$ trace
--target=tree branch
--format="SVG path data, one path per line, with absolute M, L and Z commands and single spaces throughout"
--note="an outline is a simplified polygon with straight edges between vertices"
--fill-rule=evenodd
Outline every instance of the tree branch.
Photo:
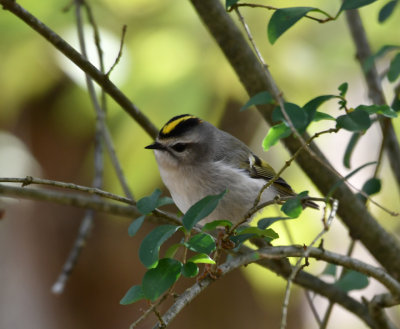
M 236 72 L 249 95 L 253 96 L 258 93 L 265 90 L 273 93 L 277 88 L 269 72 L 264 70 L 254 54 L 240 31 L 229 16 L 220 2 L 212 0 L 190 0 L 205 25 L 218 44 L 228 60 Z M 400 253 L 400 244 L 396 238 L 384 230 L 382 226 L 373 218 L 364 205 L 351 191 L 345 184 L 340 184 L 333 197 L 339 200 L 340 205 L 338 212 L 342 220 L 348 228 L 353 238 L 360 240 L 380 263 L 395 277 L 400 277 L 400 263 L 397 258 Z M 300 166 L 316 185 L 322 194 L 327 194 L 330 189 L 339 179 L 325 166 L 321 166 L 320 162 L 304 153 L 300 153 L 296 160 Z M 293 155 L 301 146 L 300 142 L 292 136 L 282 141 Z M 268 123 L 272 123 L 272 115 L 273 105 L 262 105 L 257 108 Z M 311 142 L 310 147 L 320 160 L 328 163 L 326 158 L 315 144 Z
M 68 58 L 86 73 L 90 75 L 122 108 L 153 138 L 157 137 L 158 130 L 153 124 L 128 98 L 109 80 L 108 76 L 100 71 L 88 61 L 78 52 L 53 31 L 13 0 L 0 0 L 0 3 L 4 9 L 11 12 L 22 20 L 41 35 Z
M 134 218 L 143 215 L 133 206 L 124 206 L 95 198 L 77 194 L 75 193 L 69 193 L 57 191 L 52 191 L 33 189 L 28 188 L 7 186 L 3 184 L 0 184 L 0 196 L 12 197 L 40 201 L 45 201 L 63 205 L 71 206 L 86 209 L 90 209 L 106 213 L 130 218 Z M 153 222 L 168 224 L 181 225 L 181 222 L 175 217 L 169 214 L 159 210 L 155 210 L 152 215 L 148 216 L 148 219 Z
M 370 47 L 362 21 L 358 10 L 348 10 L 345 11 L 347 23 L 349 27 L 357 52 L 356 57 L 360 64 L 369 92 L 369 96 L 373 103 L 378 105 L 387 104 L 382 88 L 377 70 L 374 62 L 371 67 L 366 73 L 362 66 L 368 58 L 372 55 Z M 387 153 L 392 171 L 396 179 L 398 187 L 400 191 L 400 148 L 392 122 L 390 118 L 379 116 L 379 121 Z
M 334 301 L 349 311 L 355 314 L 371 328 L 378 329 L 373 322 L 368 312 L 368 308 L 364 305 L 358 302 L 349 296 L 344 292 L 333 285 L 328 284 L 314 276 L 302 271 L 297 274 L 294 280 L 296 284 L 315 292 Z M 271 258 L 280 257 L 278 249 L 276 254 L 272 253 L 267 256 L 269 250 L 264 253 L 265 258 L 258 260 L 258 251 L 254 251 L 247 247 L 242 246 L 241 250 L 242 254 L 223 264 L 219 267 L 222 276 L 237 268 L 254 262 L 273 271 L 277 274 L 287 279 L 291 272 L 291 268 L 282 267 L 280 263 L 277 259 L 266 259 Z M 189 288 L 178 297 L 175 302 L 162 317 L 164 323 L 167 325 L 197 296 L 209 286 L 214 280 L 208 277 Z M 152 328 L 155 329 L 160 328 L 159 323 Z M 282 247 L 272 247 L 273 250 Z

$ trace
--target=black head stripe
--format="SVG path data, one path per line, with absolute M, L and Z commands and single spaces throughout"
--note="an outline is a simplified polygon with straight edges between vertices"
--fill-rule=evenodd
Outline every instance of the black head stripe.
M 176 116 L 167 122 L 159 132 L 159 138 L 163 138 L 174 137 L 179 136 L 185 133 L 185 132 L 198 125 L 203 121 L 193 115 L 185 114 L 183 115 Z

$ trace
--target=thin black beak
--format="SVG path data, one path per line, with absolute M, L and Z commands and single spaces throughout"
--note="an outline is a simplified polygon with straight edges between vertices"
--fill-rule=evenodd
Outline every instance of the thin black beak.
M 162 144 L 158 142 L 154 142 L 154 143 L 149 145 L 144 148 L 147 149 L 152 149 L 161 150 L 165 150 L 165 146 Z

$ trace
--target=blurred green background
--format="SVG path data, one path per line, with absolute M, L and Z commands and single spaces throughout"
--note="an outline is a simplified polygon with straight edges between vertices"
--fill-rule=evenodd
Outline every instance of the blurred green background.
M 128 238 L 129 219 L 98 215 L 91 236 L 67 285 L 65 293 L 59 296 L 52 295 L 50 290 L 73 243 L 83 211 L 49 204 L 0 199 L 0 205 L 6 209 L 0 228 L 0 328 L 127 328 L 147 307 L 146 302 L 122 307 L 118 302 L 130 286 L 139 283 L 145 270 L 138 260 L 137 252 L 141 239 L 155 226 L 148 224 L 136 238 Z M 124 0 L 97 0 L 90 3 L 101 33 L 103 51 L 108 69 L 117 56 L 123 23 L 128 26 L 121 62 L 111 74 L 111 79 L 159 128 L 174 115 L 189 113 L 199 116 L 241 138 L 278 170 L 290 156 L 280 144 L 264 155 L 260 144 L 268 128 L 254 109 L 238 112 L 248 97 L 223 55 L 202 24 L 188 1 Z M 0 177 L 22 177 L 29 175 L 90 186 L 93 174 L 93 141 L 95 118 L 84 83 L 84 76 L 47 42 L 11 13 L 2 10 L 0 18 Z M 302 105 L 317 95 L 334 93 L 342 82 L 349 82 L 348 100 L 351 106 L 368 103 L 368 96 L 344 17 L 325 25 L 303 19 L 271 46 L 267 40 L 266 27 L 272 12 L 260 9 L 242 8 L 242 12 L 266 61 L 273 76 L 287 100 Z M 278 328 L 284 288 L 284 281 L 252 264 L 220 280 L 196 300 L 171 324 L 170 328 Z M 107 120 L 122 167 L 135 197 L 139 198 L 162 186 L 153 154 L 144 148 L 152 140 L 120 107 L 109 98 Z M 74 9 L 63 11 L 69 2 L 23 0 L 20 4 L 77 48 Z M 377 15 L 384 2 L 380 1 L 360 10 L 374 52 L 383 45 L 399 43 L 399 9 L 385 24 L 378 24 Z M 307 210 L 302 217 L 287 224 L 296 244 L 309 243 L 321 228 L 318 214 Z M 302 291 L 295 289 L 289 308 L 289 328 L 317 328 Z M 376 128 L 368 131 L 357 148 L 352 160 L 353 169 L 366 162 L 375 160 L 379 152 L 380 130 Z M 324 136 L 318 142 L 342 175 L 347 172 L 341 162 L 350 134 L 343 132 L 334 136 Z M 399 196 L 385 159 L 382 170 L 383 191 L 375 198 L 386 206 L 397 211 Z M 345 253 L 348 244 L 345 230 L 337 220 L 326 237 L 325 248 Z M 298 191 L 309 190 L 311 195 L 318 195 L 312 184 L 301 172 L 295 164 L 282 175 Z M 363 328 L 363 324 L 336 306 L 329 328 Z M 105 189 L 114 193 L 123 194 L 106 155 Z M 341 5 L 339 1 L 307 1 L 303 6 L 319 6 L 333 15 Z M 388 229 L 400 231 L 393 218 L 376 208 L 370 209 Z M 350 181 L 359 188 L 374 171 L 369 167 Z M 274 227 L 281 236 L 277 244 L 289 244 L 287 229 L 279 223 Z M 85 30 L 88 47 L 93 49 L 93 33 L 89 24 Z M 338 116 L 337 105 L 333 101 L 321 109 Z M 297 1 L 268 1 L 277 7 L 294 6 Z M 373 261 L 362 247 L 356 246 L 357 256 L 368 261 Z M 312 260 L 312 271 L 319 274 L 325 266 Z M 373 284 L 362 295 L 369 295 L 383 288 Z M 384 70 L 390 59 L 390 54 L 379 61 L 379 67 Z M 311 126 L 311 132 L 326 129 L 329 124 Z M 147 328 L 156 322 L 151 316 L 140 328 Z M 187 280 L 177 287 L 181 291 L 194 282 Z M 389 101 L 393 97 L 388 82 L 384 80 Z M 318 310 L 323 310 L 327 303 L 317 298 Z M 398 119 L 393 122 L 398 133 L 400 126 Z M 266 212 L 276 215 L 278 209 L 272 208 Z

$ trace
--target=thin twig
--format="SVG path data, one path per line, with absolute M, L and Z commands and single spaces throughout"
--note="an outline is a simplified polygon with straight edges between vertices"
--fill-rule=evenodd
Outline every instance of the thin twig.
M 121 196 L 102 190 L 98 188 L 84 186 L 72 183 L 69 183 L 47 179 L 37 178 L 31 176 L 27 176 L 24 178 L 18 178 L 0 177 L 0 182 L 15 183 L 21 183 L 23 188 L 24 187 L 32 184 L 36 184 L 74 190 L 87 193 L 89 194 L 96 195 L 124 203 L 132 205 L 136 205 L 136 202 L 128 198 Z
M 279 105 L 282 113 L 286 121 L 294 136 L 296 136 L 304 148 L 305 148 L 312 154 L 313 152 L 307 147 L 306 143 L 303 138 L 295 127 L 285 108 L 285 103 L 283 99 L 282 94 L 278 89 L 276 85 L 273 89 L 273 96 Z M 267 66 L 265 61 L 257 47 L 255 43 L 250 30 L 248 26 L 240 12 L 237 6 L 233 8 L 238 16 L 238 17 L 244 28 L 248 38 L 252 45 L 258 59 L 262 65 L 266 74 L 270 74 Z
M 88 237 L 93 227 L 94 215 L 95 214 L 93 210 L 86 210 L 85 214 L 80 226 L 78 235 L 75 241 L 67 259 L 62 268 L 61 272 L 52 288 L 52 292 L 56 294 L 61 294 L 64 290 L 66 284 L 71 274 L 86 243 Z M 102 138 L 102 125 L 103 109 L 95 107 L 96 111 L 95 150 L 94 155 L 94 171 L 93 188 L 101 188 L 102 184 L 103 168 L 103 152 L 101 140 Z M 87 60 L 87 56 L 80 8 L 83 0 L 75 0 L 75 12 L 77 23 L 77 27 L 81 50 L 83 55 Z M 100 42 L 98 34 L 96 39 L 98 47 L 100 47 Z M 102 53 L 100 48 L 98 48 L 100 58 L 102 58 Z M 89 84 L 90 78 L 86 75 L 87 84 Z M 91 99 L 96 98 L 95 94 L 91 93 Z M 93 92 L 95 88 L 87 88 Z
M 134 200 L 132 193 L 128 185 L 125 177 L 123 173 L 122 168 L 118 160 L 111 136 L 107 126 L 105 122 L 104 112 L 99 103 L 96 94 L 94 86 L 92 79 L 90 75 L 86 74 L 86 81 L 88 90 L 92 104 L 96 112 L 97 118 L 98 116 L 99 128 L 104 139 L 106 146 L 108 152 L 115 171 L 118 179 L 126 196 L 131 199 Z M 83 57 L 87 59 L 86 45 L 84 36 L 83 25 L 81 17 L 80 5 L 82 0 L 76 0 L 76 12 L 78 32 L 80 46 Z
M 99 29 L 95 19 L 91 8 L 88 4 L 86 0 L 82 0 L 82 4 L 86 10 L 87 16 L 90 23 L 93 29 L 94 35 L 94 40 L 96 47 L 98 55 L 99 61 L 100 71 L 104 74 L 105 72 L 104 57 L 103 55 L 104 53 L 101 46 L 101 42 Z M 103 109 L 104 113 L 107 113 L 107 99 L 105 91 L 101 88 L 101 108 Z
M 0 195 L 7 197 L 19 198 L 39 201 L 43 201 L 86 209 L 90 209 L 106 213 L 130 218 L 134 218 L 143 215 L 133 206 L 125 206 L 109 202 L 90 196 L 90 197 L 75 193 L 68 193 L 64 192 L 34 189 L 22 187 L 16 187 L 0 184 Z M 173 215 L 157 209 L 152 212 L 153 216 L 149 216 L 148 219 L 154 222 L 181 225 L 181 221 Z M 90 190 L 93 188 L 88 188 L 86 189 Z
M 288 279 L 282 308 L 281 329 L 286 329 L 287 313 L 291 289 L 292 284 L 295 277 L 302 267 L 301 263 L 303 259 L 307 259 L 307 258 L 311 252 L 310 249 L 329 229 L 331 223 L 337 211 L 337 203 L 333 202 L 332 208 L 327 223 L 323 227 L 322 231 L 316 236 L 309 246 L 305 248 L 304 254 L 299 258 Z
M 320 326 L 322 322 L 316 309 L 312 299 L 308 290 L 304 290 L 305 295 L 309 306 L 318 325 Z
M 157 137 L 158 130 L 150 120 L 109 80 L 109 78 L 88 61 L 78 52 L 53 31 L 13 0 L 0 0 L 0 3 L 4 9 L 11 12 L 22 20 L 41 35 L 68 58 L 86 73 L 90 75 L 125 111 L 153 138 Z
M 304 149 L 304 145 L 301 145 L 296 152 L 292 155 L 290 159 L 286 161 L 283 167 L 276 173 L 274 177 L 265 184 L 260 190 L 254 202 L 254 206 L 255 206 L 260 202 L 262 193 L 274 183 L 291 164 L 299 155 L 302 150 Z M 316 133 L 307 140 L 306 143 L 308 145 L 316 138 L 324 134 L 331 133 L 336 133 L 341 129 L 339 128 L 332 128 L 319 132 Z
M 129 328 L 131 329 L 135 328 L 151 314 L 156 308 L 158 306 L 168 297 L 169 293 L 169 292 L 165 294 L 160 298 L 160 299 L 143 313 L 136 321 L 131 324 Z
M 85 215 L 81 223 L 78 234 L 77 238 L 76 238 L 69 254 L 56 281 L 53 285 L 51 289 L 54 294 L 61 294 L 64 290 L 66 284 L 71 274 L 86 243 L 88 235 L 91 230 L 93 223 L 94 210 L 86 210 Z
M 273 7 L 273 6 L 257 4 L 249 3 L 237 3 L 229 9 L 230 12 L 233 8 L 240 7 L 260 8 L 261 8 L 269 10 L 278 10 L 282 8 Z M 309 15 L 308 14 L 303 16 L 307 18 L 316 21 L 320 23 L 325 23 L 327 22 L 336 19 L 327 13 L 321 10 L 319 11 L 322 15 L 323 14 L 328 17 L 324 19 L 320 19 Z
M 329 302 L 329 304 L 324 316 L 324 317 L 319 329 L 324 329 L 326 328 L 333 309 L 334 304 L 333 302 Z M 355 244 L 355 240 L 352 239 L 348 247 L 348 249 L 346 255 L 348 257 L 350 257 L 354 250 Z M 345 273 L 346 273 L 344 269 L 342 269 L 339 279 L 343 277 Z
M 123 25 L 122 29 L 122 33 L 121 38 L 119 51 L 117 56 L 113 64 L 107 72 L 106 75 L 109 76 L 119 62 L 122 56 L 122 53 L 124 42 L 127 29 L 127 25 Z

